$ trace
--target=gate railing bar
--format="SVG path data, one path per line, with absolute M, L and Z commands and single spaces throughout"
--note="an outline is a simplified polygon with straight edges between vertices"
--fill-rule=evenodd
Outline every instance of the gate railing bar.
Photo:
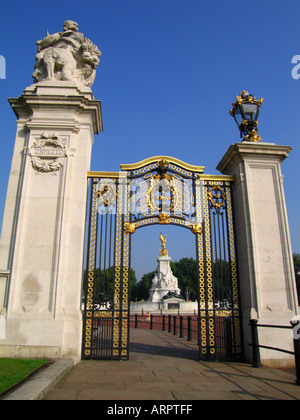
M 177 321 L 179 317 L 179 338 L 185 338 L 185 332 L 187 332 L 187 341 L 192 341 L 192 333 L 198 333 L 198 329 L 192 329 L 192 322 L 194 322 L 198 325 L 198 318 L 193 318 L 189 316 L 165 315 L 155 315 L 151 314 L 147 319 L 142 315 L 135 314 L 134 318 L 130 317 L 130 322 L 134 324 L 135 329 L 139 327 L 139 324 L 149 323 L 149 329 L 151 330 L 155 328 L 155 326 L 161 326 L 161 331 L 166 331 L 167 328 L 168 333 L 173 333 L 173 335 L 177 335 L 178 329 L 178 325 Z M 184 327 L 184 321 L 187 321 L 187 327 Z
M 179 335 L 180 338 L 185 338 L 189 341 L 195 340 L 199 343 L 198 317 L 170 315 L 156 315 L 150 314 L 146 317 L 138 314 L 130 315 L 130 325 L 136 329 L 139 328 L 146 328 L 152 330 L 154 329 L 168 332 L 174 335 Z M 234 356 L 236 352 L 233 343 L 232 320 L 227 317 L 215 317 L 215 321 L 218 326 L 216 333 L 217 342 L 216 349 L 222 354 L 226 355 L 226 357 L 230 356 Z
M 191 325 L 191 321 L 192 321 L 191 317 L 188 317 L 188 337 L 187 341 L 192 341 L 192 337 L 191 333 L 192 333 Z M 198 317 L 197 320 L 198 322 Z
M 252 343 L 249 345 L 252 346 L 252 366 L 255 368 L 260 368 L 262 367 L 259 348 L 263 348 L 276 351 L 282 352 L 288 354 L 294 355 L 295 361 L 296 375 L 296 379 L 295 383 L 300 386 L 300 333 L 299 335 L 300 327 L 300 321 L 298 320 L 291 321 L 291 326 L 273 325 L 262 324 L 258 324 L 258 320 L 252 319 L 249 323 L 251 329 L 251 333 Z M 266 328 L 289 329 L 289 330 L 293 329 L 293 336 L 294 352 L 287 350 L 275 347 L 263 345 L 259 344 L 258 331 L 258 327 Z

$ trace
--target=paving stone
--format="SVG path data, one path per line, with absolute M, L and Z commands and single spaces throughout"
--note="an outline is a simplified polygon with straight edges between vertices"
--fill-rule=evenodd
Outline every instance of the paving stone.
M 181 401 L 210 400 L 300 400 L 300 387 L 294 384 L 295 378 L 290 373 L 269 368 L 255 369 L 246 363 L 216 362 L 205 362 L 197 360 L 198 350 L 197 342 L 183 342 L 180 338 L 166 332 L 132 329 L 131 333 L 132 345 L 129 361 L 120 362 L 116 361 L 81 361 L 43 398 L 47 400 L 104 400 L 108 401 L 125 400 L 147 400 L 160 401 L 177 400 Z

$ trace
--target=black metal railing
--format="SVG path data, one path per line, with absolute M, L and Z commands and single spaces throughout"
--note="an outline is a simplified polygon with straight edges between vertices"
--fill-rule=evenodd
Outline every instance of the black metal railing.
M 175 335 L 179 335 L 180 338 L 187 338 L 187 341 L 198 340 L 198 316 L 168 315 L 163 314 L 161 315 L 143 315 L 135 314 L 130 316 L 130 326 L 136 328 L 146 328 L 151 330 L 155 329 L 156 330 L 166 331 Z
M 198 316 L 181 315 L 149 314 L 146 315 L 142 314 L 132 314 L 130 317 L 130 328 L 143 328 L 151 330 L 156 330 L 165 331 L 186 339 L 189 341 L 195 340 L 199 346 L 199 352 L 201 352 L 202 346 L 201 334 L 199 332 L 199 327 Z M 214 340 L 214 360 L 221 360 L 225 359 L 240 360 L 240 354 L 236 351 L 236 347 L 233 330 L 234 327 L 232 317 L 219 317 L 214 317 L 214 329 L 215 333 Z M 201 357 L 206 358 L 203 355 Z
M 258 320 L 252 319 L 249 323 L 251 329 L 251 333 L 252 343 L 250 344 L 252 347 L 252 366 L 255 368 L 260 368 L 262 367 L 260 355 L 260 348 L 282 352 L 288 354 L 293 355 L 295 359 L 296 381 L 295 381 L 297 385 L 300 385 L 300 321 L 296 320 L 291 322 L 291 326 L 273 325 L 262 324 L 258 324 Z M 263 345 L 259 344 L 258 332 L 258 328 L 267 328 L 286 329 L 293 330 L 293 337 L 294 351 L 283 349 L 276 347 Z
M 113 347 L 112 341 L 113 337 L 112 338 L 113 330 L 113 322 L 112 318 L 104 317 L 96 317 L 93 319 L 92 326 L 93 326 L 91 336 L 91 353 L 94 359 L 111 359 L 112 355 Z

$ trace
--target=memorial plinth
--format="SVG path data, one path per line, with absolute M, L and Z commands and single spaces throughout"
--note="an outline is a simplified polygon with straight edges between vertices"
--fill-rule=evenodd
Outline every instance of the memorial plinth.
M 168 256 L 161 257 L 161 256 L 157 258 L 158 265 L 156 273 L 152 282 L 152 286 L 150 290 L 150 296 L 147 302 L 161 302 L 164 297 L 170 292 L 176 294 L 180 295 L 180 290 L 178 287 L 178 282 L 177 278 L 173 275 L 170 264 L 171 258 Z
M 170 263 L 172 259 L 168 256 L 168 252 L 166 248 L 166 238 L 160 233 L 160 238 L 162 246 L 160 250 L 160 255 L 157 259 L 158 264 L 155 275 L 152 281 L 152 286 L 149 292 L 150 294 L 149 299 L 145 302 L 132 302 L 130 305 L 132 313 L 137 312 L 153 312 L 175 310 L 179 310 L 186 313 L 193 312 L 194 314 L 197 309 L 197 302 L 186 302 L 184 298 L 181 295 L 181 291 L 178 286 L 178 279 L 173 274 Z

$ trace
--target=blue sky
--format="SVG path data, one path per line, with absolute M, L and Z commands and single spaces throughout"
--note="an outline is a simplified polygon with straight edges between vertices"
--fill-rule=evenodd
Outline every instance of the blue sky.
M 94 42 L 103 53 L 93 88 L 94 97 L 102 101 L 104 131 L 95 137 L 91 170 L 118 170 L 121 163 L 131 163 L 156 155 L 169 155 L 195 165 L 205 165 L 205 173 L 218 174 L 216 167 L 229 146 L 240 140 L 237 127 L 228 112 L 236 96 L 244 89 L 264 99 L 259 120 L 259 133 L 264 141 L 294 147 L 289 157 L 282 165 L 293 252 L 300 252 L 299 204 L 299 139 L 300 81 L 292 78 L 292 57 L 300 54 L 300 0 L 254 0 L 247 2 L 236 0 L 87 0 L 83 1 L 65 0 L 56 1 L 18 0 L 1 4 L 0 29 L 0 55 L 6 59 L 6 79 L 0 80 L 1 152 L 0 159 L 0 221 L 3 211 L 16 130 L 15 117 L 6 98 L 20 96 L 24 88 L 31 85 L 36 51 L 35 41 L 44 37 L 47 29 L 52 33 L 62 30 L 64 20 L 71 19 L 79 22 L 79 31 Z M 155 269 L 159 246 L 158 229 L 139 230 L 133 242 L 133 263 L 139 274 Z M 186 233 L 166 229 L 170 254 L 175 261 L 184 256 L 194 256 L 195 244 Z

